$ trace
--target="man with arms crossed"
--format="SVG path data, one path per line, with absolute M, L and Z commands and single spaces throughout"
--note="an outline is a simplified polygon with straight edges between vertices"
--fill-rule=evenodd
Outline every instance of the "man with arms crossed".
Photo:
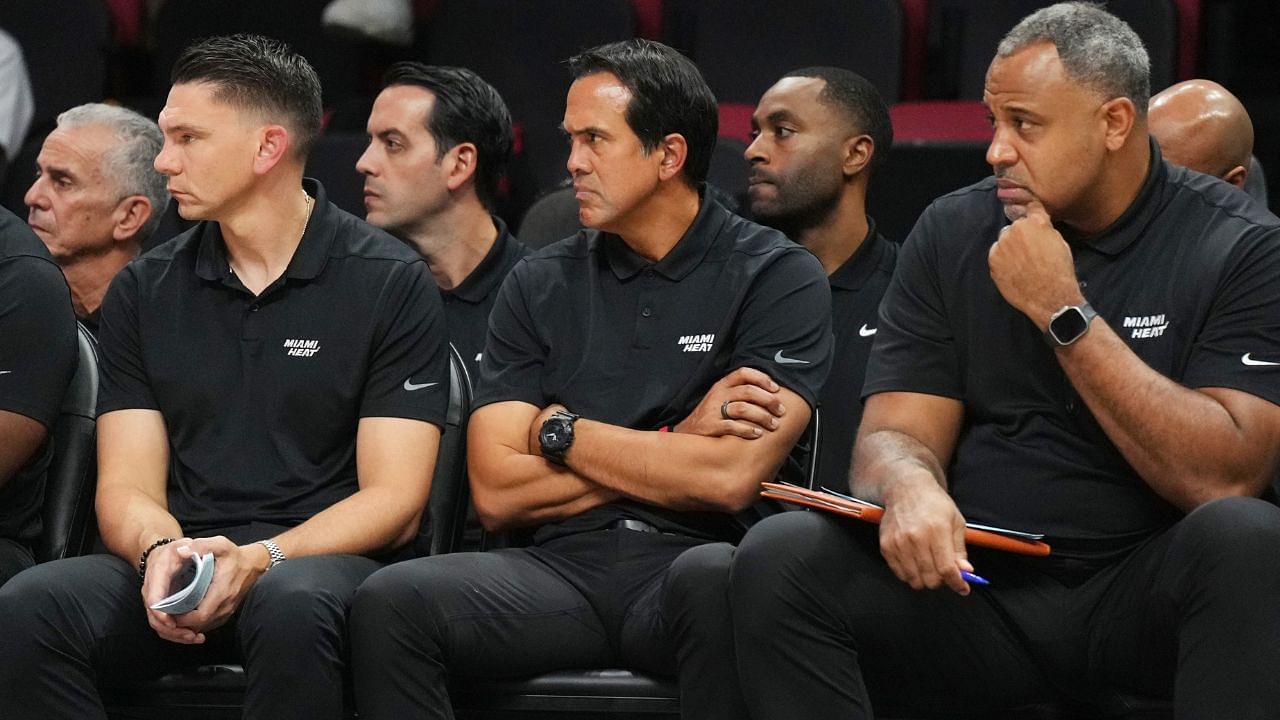
M 37 160 L 37 177 L 24 197 L 30 226 L 45 244 L 67 277 L 77 318 L 96 336 L 98 332 L 99 309 L 112 278 L 133 259 L 158 223 L 168 199 L 165 177 L 155 170 L 154 161 L 163 144 L 163 136 L 154 122 L 128 109 L 96 103 L 78 106 L 59 114 L 55 130 L 46 137 Z
M 693 718 L 729 717 L 719 695 L 735 674 L 723 661 L 729 636 L 699 583 L 682 574 L 682 552 L 712 541 L 735 541 L 741 533 L 732 515 L 751 504 L 807 425 L 830 355 L 829 293 L 818 261 L 779 233 L 735 217 L 705 196 L 704 182 L 716 133 L 715 101 L 693 64 L 670 48 L 645 40 L 596 47 L 573 59 L 564 126 L 572 144 L 569 162 L 585 231 L 523 259 L 506 279 L 493 311 L 468 438 L 469 467 L 477 513 L 490 529 L 539 525 L 532 547 L 426 558 L 388 568 L 363 583 L 351 613 L 357 708 L 365 718 L 452 717 L 446 681 L 452 676 L 520 676 L 558 669 L 620 666 L 666 674 L 678 667 L 685 716 Z M 744 366 L 766 369 L 777 381 L 784 410 L 777 430 L 755 439 L 661 431 L 690 415 L 714 382 Z
M 250 35 L 208 39 L 186 50 L 174 66 L 172 88 L 159 120 L 166 142 L 156 161 L 185 217 L 203 221 L 173 241 L 130 264 L 114 281 L 103 304 L 97 512 L 102 539 L 113 554 L 76 558 L 34 568 L 0 591 L 0 685 L 8 717 L 38 719 L 104 717 L 95 682 L 127 682 L 178 666 L 241 657 L 248 675 L 247 718 L 342 718 L 346 609 L 358 583 L 383 564 L 377 560 L 413 538 L 428 492 L 449 387 L 439 300 L 424 262 L 400 242 L 331 205 L 317 182 L 302 179 L 303 163 L 320 127 L 320 87 L 307 62 L 281 43 Z M 173 617 L 148 608 L 166 595 L 175 572 L 194 552 L 214 554 L 217 571 L 198 608 Z
M 987 154 L 997 176 L 939 199 L 925 212 L 901 251 L 867 370 L 867 402 L 855 454 L 853 491 L 886 506 L 880 528 L 813 513 L 787 513 L 755 525 L 736 553 L 730 592 L 742 684 L 753 716 L 763 718 L 865 718 L 875 702 L 924 711 L 976 713 L 1063 697 L 1114 711 L 1126 692 L 1173 699 L 1178 718 L 1268 718 L 1280 715 L 1280 688 L 1273 680 L 1280 649 L 1280 509 L 1256 498 L 1275 473 L 1280 445 L 1280 222 L 1227 185 L 1164 162 L 1146 130 L 1149 63 L 1131 28 L 1093 4 L 1063 2 L 1027 17 L 1004 38 L 988 71 L 985 96 L 996 130 Z M 1005 554 L 965 545 L 965 521 L 1043 532 L 1054 549 L 1048 559 Z M 991 586 L 973 588 L 960 574 L 976 568 Z
M 489 316 L 503 278 L 527 251 L 492 211 L 500 179 L 511 152 L 513 136 L 509 112 L 495 89 L 470 70 L 403 62 L 390 68 L 368 121 L 369 146 L 355 167 L 365 175 L 365 201 L 368 221 L 411 244 L 427 262 L 441 291 L 450 342 L 458 349 L 474 378 L 481 356 Z

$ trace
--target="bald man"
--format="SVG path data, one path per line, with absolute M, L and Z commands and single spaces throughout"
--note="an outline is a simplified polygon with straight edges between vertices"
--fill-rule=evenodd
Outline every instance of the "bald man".
M 1149 132 L 1157 139 L 1166 160 L 1193 170 L 1214 176 L 1243 189 L 1249 172 L 1254 136 L 1253 126 L 1247 112 L 1238 99 L 1222 86 L 1209 80 L 1193 79 L 1173 85 L 1151 98 L 1148 113 Z

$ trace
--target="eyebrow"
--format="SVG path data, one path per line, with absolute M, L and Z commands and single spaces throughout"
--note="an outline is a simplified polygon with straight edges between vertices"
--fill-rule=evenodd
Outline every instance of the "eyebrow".
M 165 134 L 177 134 L 186 132 L 194 134 L 203 135 L 209 132 L 205 128 L 187 123 L 181 123 L 179 124 L 161 128 Z
M 611 137 L 611 134 L 607 131 L 596 126 L 589 126 L 576 130 L 577 131 L 570 130 L 562 124 L 561 129 L 566 135 L 573 136 L 588 134 L 595 134 L 604 137 Z

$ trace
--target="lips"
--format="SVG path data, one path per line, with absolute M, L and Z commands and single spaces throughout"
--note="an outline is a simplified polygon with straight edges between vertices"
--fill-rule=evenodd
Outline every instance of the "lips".
M 1031 201 L 1034 197 L 1030 191 L 1025 187 L 1015 182 L 1001 178 L 997 180 L 997 198 L 1003 202 L 1018 203 L 1023 203 Z

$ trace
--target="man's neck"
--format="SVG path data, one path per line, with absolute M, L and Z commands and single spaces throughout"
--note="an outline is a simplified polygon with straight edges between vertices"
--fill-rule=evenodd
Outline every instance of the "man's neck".
M 427 262 L 438 286 L 447 291 L 455 289 L 465 281 L 484 259 L 497 239 L 498 229 L 487 209 L 477 200 L 452 205 L 409 233 L 406 240 L 412 244 Z
M 865 210 L 865 188 L 849 188 L 827 215 L 814 225 L 795 231 L 792 239 L 803 246 L 819 259 L 827 275 L 832 275 L 860 249 L 868 235 L 869 225 Z
M 1151 152 L 1147 133 L 1135 131 L 1114 158 L 1109 158 L 1101 177 L 1093 185 L 1085 200 L 1076 204 L 1083 209 L 1079 218 L 1063 217 L 1061 221 L 1084 236 L 1094 235 L 1106 229 L 1122 216 L 1136 200 L 1145 183 L 1154 157 Z
M 75 314 L 77 318 L 84 318 L 95 312 L 100 306 L 111 281 L 117 273 L 137 255 L 136 246 L 131 244 L 121 245 L 116 244 L 108 253 L 82 258 L 76 258 L 60 266 L 70 289 Z
M 629 221 L 614 230 L 633 251 L 652 262 L 660 261 L 680 240 L 688 230 L 698 213 L 701 201 L 698 192 L 682 181 L 674 180 L 667 183 L 628 214 Z
M 301 188 L 301 171 L 294 173 L 283 173 L 277 178 L 263 178 L 258 186 L 249 191 L 241 202 L 217 218 L 230 263 L 240 281 L 256 296 L 284 273 L 298 246 L 309 220 L 312 202 Z

